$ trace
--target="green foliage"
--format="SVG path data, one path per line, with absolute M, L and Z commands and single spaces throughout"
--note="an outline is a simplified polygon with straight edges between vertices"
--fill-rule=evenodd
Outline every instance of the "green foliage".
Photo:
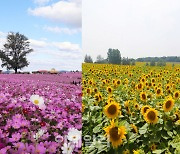
M 135 63 L 135 60 L 132 60 L 131 62 L 131 66 L 132 64 L 134 67 Z
M 89 55 L 85 55 L 84 62 L 87 63 L 93 63 L 92 57 Z
M 169 56 L 165 57 L 166 56 L 162 57 L 152 57 L 138 58 L 137 61 L 140 62 L 148 62 L 153 61 L 157 62 L 161 61 L 170 62 L 180 62 L 180 56 Z
M 156 64 L 154 60 L 153 59 L 150 63 L 150 66 L 155 66 Z
M 157 66 L 166 66 L 166 62 L 164 61 L 159 61 L 158 63 L 157 61 Z
M 150 63 L 146 62 L 146 66 L 149 66 L 149 64 Z
M 29 63 L 26 58 L 26 55 L 32 52 L 33 50 L 34 49 L 30 49 L 29 46 L 28 38 L 25 36 L 19 33 L 16 33 L 10 32 L 7 37 L 7 43 L 4 44 L 4 49 L 2 50 L 0 50 L 0 57 L 2 61 L 2 67 L 6 67 L 8 71 L 9 70 L 11 69 L 15 70 L 15 73 L 17 73 L 17 70 L 20 69 L 21 69 L 29 65 Z
M 127 56 L 127 58 L 123 57 L 122 61 L 122 65 L 130 65 L 130 60 L 129 60 Z
M 101 64 L 105 64 L 108 63 L 107 59 L 105 59 L 100 55 L 98 55 L 95 63 Z
M 121 55 L 119 50 L 117 49 L 112 49 L 110 48 L 107 53 L 107 58 L 109 63 L 114 64 L 120 64 L 121 62 Z

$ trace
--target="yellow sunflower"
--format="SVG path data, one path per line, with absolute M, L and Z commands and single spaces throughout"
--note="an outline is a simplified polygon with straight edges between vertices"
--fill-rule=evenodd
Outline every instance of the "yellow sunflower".
M 138 103 L 135 103 L 134 106 L 135 109 L 138 110 L 140 109 L 138 108 L 140 108 Z
M 94 93 L 97 93 L 98 91 L 98 89 L 96 88 L 94 88 Z
M 157 145 L 153 143 L 150 148 L 151 148 L 151 152 L 152 151 L 156 150 Z
M 114 99 L 112 97 L 108 97 L 107 104 L 106 105 L 112 102 L 114 102 Z
M 114 120 L 111 121 L 111 125 L 110 125 L 105 128 L 104 127 L 105 134 L 106 132 L 105 137 L 106 135 L 112 144 L 113 148 L 116 148 L 123 143 L 123 139 L 124 139 L 127 137 L 125 136 L 126 132 L 126 128 L 124 126 L 120 126 L 120 127 L 115 124 L 114 121 Z
M 155 83 L 155 78 L 152 78 L 151 81 L 153 83 Z
M 98 102 L 102 101 L 101 100 L 98 93 L 94 95 L 95 100 Z
M 98 93 L 100 101 L 104 100 L 103 99 L 102 95 L 99 91 Z
M 133 133 L 138 133 L 138 131 L 137 127 L 133 124 L 131 124 L 131 126 Z
M 140 150 L 133 150 L 133 154 L 140 154 Z
M 127 149 L 123 151 L 123 154 L 130 154 L 130 151 Z
M 180 120 L 180 113 L 177 109 L 176 112 L 174 114 L 174 121 L 176 121 Z
M 130 101 L 128 100 L 129 101 L 125 101 L 124 104 L 125 107 L 129 107 L 129 105 Z
M 132 113 L 130 111 L 130 106 L 129 108 L 130 103 L 129 99 L 128 101 L 125 101 L 124 104 L 126 110 L 128 114 Z
M 104 111 L 105 115 L 109 118 L 115 118 L 120 114 L 121 114 L 120 110 L 120 106 L 117 102 L 113 101 L 114 102 L 109 103 L 104 107 Z
M 116 84 L 119 85 L 121 84 L 121 80 L 117 79 L 119 80 L 116 80 Z
M 175 91 L 173 95 L 174 95 L 174 99 L 178 99 L 180 95 L 180 92 L 179 91 Z
M 146 92 L 141 92 L 140 95 L 140 99 L 144 102 L 146 102 L 147 98 L 147 96 Z
M 91 88 L 87 88 L 86 91 L 86 93 L 90 95 L 92 91 Z
M 150 108 L 150 110 L 149 108 L 145 114 L 144 113 L 144 118 L 147 123 L 152 124 L 156 124 L 158 121 L 158 114 L 157 110 L 153 109 L 155 108 Z
M 147 110 L 151 108 L 149 105 L 146 105 L 142 107 L 141 110 L 141 114 L 144 115 L 147 111 Z
M 112 94 L 112 88 L 109 86 L 106 88 L 108 93 L 111 94 Z
M 83 85 L 86 85 L 86 80 L 84 80 L 82 81 Z
M 172 97 L 167 97 L 165 101 L 164 100 L 163 109 L 165 112 L 171 111 L 174 105 L 174 99 L 173 101 Z
M 143 83 L 145 83 L 146 79 L 145 81 L 145 78 L 142 78 L 141 81 Z
M 138 91 L 139 90 L 142 90 L 143 88 L 143 84 L 141 83 L 140 82 L 137 86 Z
M 89 79 L 88 84 L 93 85 L 93 80 L 90 80 Z
M 156 91 L 156 96 L 158 97 L 162 95 L 162 88 L 157 88 Z

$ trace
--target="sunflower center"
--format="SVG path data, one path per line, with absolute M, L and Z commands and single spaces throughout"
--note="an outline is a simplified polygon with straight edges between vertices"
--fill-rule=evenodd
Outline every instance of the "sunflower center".
M 34 100 L 34 104 L 38 105 L 39 104 L 39 100 Z
M 119 140 L 120 136 L 118 133 L 118 127 L 114 127 L 112 128 L 111 128 L 109 133 L 111 138 L 115 141 Z
M 152 121 L 155 120 L 156 116 L 155 112 L 154 111 L 150 111 L 147 115 L 148 119 Z
M 87 89 L 87 93 L 90 93 L 90 89 Z
M 166 103 L 166 105 L 165 105 L 167 109 L 170 108 L 171 104 L 171 101 L 169 99 Z
M 160 94 L 161 92 L 161 90 L 159 88 L 157 91 L 157 94 Z
M 112 91 L 111 88 L 108 88 L 108 92 L 111 92 Z
M 179 94 L 180 93 L 175 93 L 175 98 L 178 98 Z
M 138 88 L 141 89 L 142 85 L 140 84 L 139 83 Z
M 117 111 L 117 109 L 115 105 L 114 104 L 110 106 L 109 105 L 108 112 L 109 114 L 114 115 Z
M 144 94 L 142 94 L 142 98 L 145 99 L 146 99 L 146 95 Z

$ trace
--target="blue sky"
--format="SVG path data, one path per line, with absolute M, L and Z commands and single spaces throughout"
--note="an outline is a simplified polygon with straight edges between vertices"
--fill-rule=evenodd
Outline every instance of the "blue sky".
M 45 69 L 49 70 L 52 68 L 59 70 L 81 70 L 82 57 L 81 42 L 81 0 L 18 0 L 2 0 L 0 3 L 0 49 L 2 49 L 5 42 L 8 32 L 18 32 L 27 36 L 30 41 L 30 45 L 34 50 L 34 52 L 29 54 L 27 58 L 29 59 L 30 65 L 22 70 L 25 71 L 30 71 L 34 70 Z M 7 70 L 4 67 L 3 70 Z

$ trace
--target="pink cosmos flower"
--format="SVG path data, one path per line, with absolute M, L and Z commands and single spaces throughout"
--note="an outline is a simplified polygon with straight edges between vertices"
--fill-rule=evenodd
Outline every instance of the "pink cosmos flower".
M 13 135 L 12 133 L 12 138 L 9 138 L 10 143 L 11 142 L 15 142 L 19 141 L 22 136 L 20 133 L 14 133 Z

